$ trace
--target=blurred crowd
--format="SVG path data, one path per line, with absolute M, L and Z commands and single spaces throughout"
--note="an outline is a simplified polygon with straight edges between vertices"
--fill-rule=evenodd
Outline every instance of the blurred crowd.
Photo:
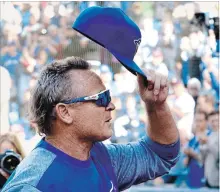
M 14 134 L 20 139 L 25 155 L 30 152 L 41 137 L 36 133 L 34 124 L 29 123 L 27 109 L 31 90 L 35 84 L 41 68 L 53 60 L 71 56 L 79 56 L 91 63 L 94 71 L 100 75 L 107 88 L 111 89 L 112 99 L 117 108 L 113 113 L 113 126 L 114 134 L 108 142 L 122 143 L 135 141 L 144 135 L 148 124 L 143 104 L 138 94 L 136 77 L 126 70 L 109 52 L 72 29 L 72 25 L 78 14 L 88 7 L 96 5 L 114 7 L 119 7 L 135 21 L 142 31 L 142 41 L 134 60 L 141 68 L 150 68 L 164 71 L 168 66 L 169 72 L 170 92 L 167 100 L 177 124 L 180 133 L 181 143 L 181 150 L 180 159 L 175 167 L 171 170 L 169 174 L 147 183 L 147 185 L 163 185 L 167 183 L 174 183 L 176 187 L 187 186 L 191 188 L 210 187 L 219 187 L 218 179 L 219 165 L 219 150 L 218 146 L 219 138 L 219 68 L 218 55 L 219 49 L 216 44 L 219 40 L 213 28 L 208 28 L 198 23 L 193 22 L 194 13 L 203 11 L 204 6 L 196 2 L 88 2 L 81 1 L 74 2 L 32 2 L 28 3 L 18 2 L 1 2 L 1 36 L 0 85 L 1 89 L 0 102 L 0 135 L 0 152 L 4 153 L 4 142 L 13 144 L 12 140 L 2 139 L 5 135 Z M 215 9 L 219 9 L 216 2 L 206 2 Z

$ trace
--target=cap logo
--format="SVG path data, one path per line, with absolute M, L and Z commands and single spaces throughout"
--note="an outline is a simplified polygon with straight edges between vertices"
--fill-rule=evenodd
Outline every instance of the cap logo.
M 140 39 L 134 40 L 134 44 L 136 45 L 136 52 L 134 53 L 136 53 L 139 47 L 141 42 L 141 38 L 138 38 Z

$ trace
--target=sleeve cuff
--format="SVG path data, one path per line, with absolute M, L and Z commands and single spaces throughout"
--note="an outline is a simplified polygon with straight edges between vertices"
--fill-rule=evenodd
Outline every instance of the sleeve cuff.
M 149 148 L 153 151 L 160 157 L 166 160 L 169 160 L 177 158 L 179 154 L 180 150 L 180 138 L 175 142 L 171 144 L 165 145 L 167 144 L 161 144 L 152 140 L 147 134 L 143 139 L 147 144 Z

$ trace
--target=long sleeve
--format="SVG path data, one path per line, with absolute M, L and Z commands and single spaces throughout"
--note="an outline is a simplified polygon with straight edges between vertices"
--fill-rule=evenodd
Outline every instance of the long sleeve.
M 138 184 L 145 181 L 153 179 L 164 174 L 168 173 L 170 169 L 174 166 L 177 161 L 179 157 L 180 142 L 179 140 L 172 144 L 168 145 L 163 145 L 155 142 L 150 139 L 151 138 L 147 136 L 137 142 L 125 144 L 114 144 L 106 145 L 118 182 L 119 190 L 124 190 L 130 187 L 131 185 Z
M 216 78 L 212 72 L 209 73 L 210 75 L 212 88 L 214 89 L 216 93 L 218 98 L 219 98 L 219 84 Z
M 200 146 L 200 149 L 199 158 L 202 164 L 204 164 L 205 160 L 206 157 L 208 152 L 208 148 L 207 144 L 204 144 Z

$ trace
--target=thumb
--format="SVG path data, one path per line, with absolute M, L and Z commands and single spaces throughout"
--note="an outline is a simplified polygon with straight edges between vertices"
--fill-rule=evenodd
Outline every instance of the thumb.
M 137 74 L 137 79 L 140 91 L 142 91 L 147 88 L 147 83 L 148 85 L 147 81 L 147 78 L 142 76 L 143 75 Z

